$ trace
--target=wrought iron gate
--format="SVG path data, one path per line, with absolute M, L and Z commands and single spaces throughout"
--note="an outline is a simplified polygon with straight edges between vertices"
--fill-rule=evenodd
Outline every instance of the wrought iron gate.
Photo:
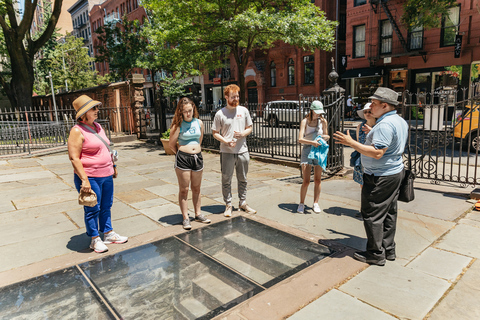
M 480 184 L 480 173 L 478 169 L 480 145 L 479 128 L 480 121 L 479 117 L 480 95 L 474 95 L 478 90 L 478 84 L 458 91 L 454 90 L 439 90 L 432 93 L 415 93 L 405 92 L 402 97 L 403 105 L 401 111 L 405 120 L 409 123 L 409 146 L 412 156 L 412 166 L 417 177 L 431 179 L 434 184 L 443 181 L 458 182 L 463 186 Z

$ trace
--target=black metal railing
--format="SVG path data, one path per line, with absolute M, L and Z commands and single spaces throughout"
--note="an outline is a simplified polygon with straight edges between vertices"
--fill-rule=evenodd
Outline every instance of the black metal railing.
M 480 95 L 472 95 L 476 87 L 472 87 L 459 90 L 439 90 L 429 93 L 413 93 L 405 92 L 402 97 L 402 103 L 401 112 L 409 124 L 409 147 L 412 153 L 413 169 L 417 177 L 430 179 L 434 182 L 443 181 L 458 182 L 463 186 L 480 184 L 479 160 L 480 144 L 480 121 L 479 117 Z

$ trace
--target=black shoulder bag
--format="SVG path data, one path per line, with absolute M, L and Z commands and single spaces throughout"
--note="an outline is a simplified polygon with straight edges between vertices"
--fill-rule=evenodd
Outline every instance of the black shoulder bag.
M 404 167 L 404 176 L 400 187 L 398 200 L 403 202 L 407 202 L 413 201 L 415 197 L 414 192 L 414 183 L 415 175 L 412 170 L 411 159 L 411 154 L 409 146 L 407 144 L 408 152 L 408 169 Z

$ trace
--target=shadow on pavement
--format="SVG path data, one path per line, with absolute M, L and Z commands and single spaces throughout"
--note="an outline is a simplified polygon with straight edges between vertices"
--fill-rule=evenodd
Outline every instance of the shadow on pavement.
M 90 242 L 90 237 L 89 237 L 84 233 L 78 235 L 72 236 L 66 246 L 68 249 L 77 252 L 92 252 L 89 248 Z
M 362 220 L 361 215 L 359 210 L 345 208 L 343 207 L 342 207 L 335 206 L 323 209 L 324 213 L 340 216 L 348 216 L 354 218 L 358 220 Z

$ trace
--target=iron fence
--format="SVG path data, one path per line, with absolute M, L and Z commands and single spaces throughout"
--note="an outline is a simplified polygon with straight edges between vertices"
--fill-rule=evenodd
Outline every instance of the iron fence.
M 32 152 L 62 146 L 66 146 L 70 129 L 76 124 L 75 117 L 76 112 L 73 107 L 57 110 L 57 119 L 54 110 L 51 110 L 47 107 L 33 107 L 31 108 L 22 108 L 18 110 L 0 110 L 0 155 L 20 154 L 24 153 L 31 154 Z M 113 134 L 131 134 L 135 131 L 133 114 L 130 107 L 120 107 L 116 108 L 106 107 L 102 107 L 99 112 L 99 118 L 97 122 L 102 125 L 110 140 Z
M 471 93 L 478 92 L 478 88 L 474 86 L 457 90 L 439 90 L 428 93 L 415 93 L 405 92 L 402 97 L 403 104 L 401 110 L 404 118 L 409 124 L 409 147 L 412 155 L 413 169 L 417 177 L 430 179 L 435 183 L 442 181 L 458 182 L 463 186 L 480 184 L 480 178 L 478 168 L 479 164 L 480 138 L 480 121 L 479 117 L 480 95 Z

